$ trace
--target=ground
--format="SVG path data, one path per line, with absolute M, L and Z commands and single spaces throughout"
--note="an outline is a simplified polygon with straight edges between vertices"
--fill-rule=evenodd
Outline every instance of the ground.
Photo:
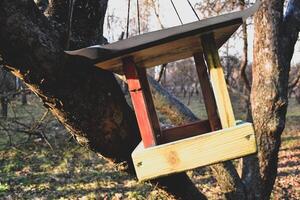
M 28 105 L 21 105 L 19 100 L 11 101 L 10 106 L 9 119 L 0 119 L 0 199 L 116 199 L 171 199 L 165 193 L 154 186 L 137 182 L 135 178 L 119 172 L 115 169 L 119 167 L 108 162 L 94 153 L 78 145 L 70 135 L 66 133 L 65 129 L 43 108 L 39 99 L 31 94 Z M 283 140 L 279 158 L 279 172 L 274 191 L 272 195 L 272 199 L 300 199 L 300 106 L 291 98 L 287 118 L 287 127 L 283 134 Z M 203 168 L 198 170 L 188 172 L 201 191 L 202 190 L 210 199 L 220 199 L 220 188 L 212 177 L 208 168 Z M 189 106 L 203 119 L 203 105 L 196 106 L 200 102 L 195 96 Z M 239 112 L 241 108 L 240 103 L 236 100 L 235 112 L 239 118 L 243 118 L 243 112 Z M 32 132 L 35 133 L 30 138 L 28 134 Z

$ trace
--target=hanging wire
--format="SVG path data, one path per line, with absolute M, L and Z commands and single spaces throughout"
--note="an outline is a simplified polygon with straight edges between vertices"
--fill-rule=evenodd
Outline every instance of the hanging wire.
M 187 1 L 189 4 L 195 15 L 200 22 L 200 19 L 197 13 L 191 3 L 190 0 L 187 0 Z
M 126 33 L 126 38 L 130 37 L 129 36 L 129 29 L 130 15 L 130 6 L 131 0 L 128 0 L 128 6 L 127 21 L 127 25 L 126 30 L 127 28 Z
M 137 0 L 137 12 L 138 26 L 138 33 L 141 34 L 141 30 L 140 17 L 140 9 L 138 8 L 140 8 L 139 4 L 139 0 Z
M 129 32 L 130 18 L 130 14 L 131 0 L 128 0 L 128 8 L 127 17 L 126 38 L 130 37 L 129 36 Z M 140 13 L 140 9 L 139 0 L 136 1 L 137 7 L 137 16 L 138 24 L 137 22 L 138 30 L 138 34 L 141 34 L 141 30 Z M 173 1 L 174 0 L 170 0 L 173 7 L 181 24 L 183 24 L 183 22 L 175 5 Z M 191 3 L 190 0 L 187 0 L 188 3 L 198 20 L 200 20 L 200 19 L 197 13 Z
M 170 0 L 175 11 L 177 15 L 179 20 L 180 20 L 181 24 L 183 24 L 183 22 L 179 14 L 173 1 L 174 0 Z

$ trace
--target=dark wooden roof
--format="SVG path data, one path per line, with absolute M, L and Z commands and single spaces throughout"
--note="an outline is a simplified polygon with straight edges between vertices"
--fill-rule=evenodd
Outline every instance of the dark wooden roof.
M 222 15 L 183 25 L 157 31 L 147 33 L 116 42 L 106 45 L 98 45 L 73 51 L 66 51 L 67 54 L 86 57 L 92 60 L 97 67 L 113 71 L 118 73 L 122 73 L 122 58 L 129 56 L 133 56 L 135 61 L 139 67 L 152 67 L 160 64 L 167 63 L 193 56 L 192 55 L 196 52 L 202 52 L 202 48 L 200 36 L 204 34 L 213 32 L 216 42 L 218 48 L 222 46 L 239 27 L 243 22 L 244 20 L 255 12 L 259 6 L 260 2 L 258 2 L 250 8 L 243 11 L 234 12 L 229 14 Z

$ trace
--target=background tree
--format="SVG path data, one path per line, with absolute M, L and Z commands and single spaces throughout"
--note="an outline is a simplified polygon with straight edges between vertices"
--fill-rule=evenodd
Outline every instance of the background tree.
M 249 186 L 251 186 L 252 191 L 260 191 L 261 199 L 268 199 L 272 191 L 273 186 L 277 173 L 278 152 L 281 144 L 281 134 L 285 126 L 285 119 L 288 102 L 288 84 L 290 65 L 298 35 L 300 28 L 300 2 L 296 0 L 289 0 L 286 12 L 283 16 L 284 5 L 285 1 L 269 0 L 264 0 L 261 7 L 255 16 L 254 20 L 255 26 L 254 54 L 253 73 L 253 80 L 251 96 L 251 100 L 253 120 L 255 127 L 258 145 L 258 165 L 255 161 L 251 163 L 246 162 L 246 165 L 252 165 L 251 169 L 244 176 L 248 177 L 249 173 L 259 173 L 256 179 L 252 176 L 246 179 Z M 259 172 L 252 168 L 259 165 Z M 260 190 L 257 190 L 258 186 Z
M 1 116 L 4 118 L 6 118 L 8 113 L 8 103 L 11 98 L 16 91 L 16 78 L 10 73 L 4 70 L 2 66 L 0 66 L 0 93 L 1 111 Z

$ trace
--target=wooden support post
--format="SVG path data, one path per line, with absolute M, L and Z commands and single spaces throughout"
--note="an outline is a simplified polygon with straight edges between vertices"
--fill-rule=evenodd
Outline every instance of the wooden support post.
M 157 117 L 152 98 L 147 78 L 146 69 L 144 68 L 137 68 L 134 62 L 132 57 L 128 57 L 123 59 L 123 70 L 127 80 L 128 86 L 136 116 L 140 132 L 143 142 L 145 148 L 154 146 L 158 144 L 158 139 L 161 134 L 159 122 Z
M 201 40 L 210 76 L 210 79 L 214 93 L 215 98 L 222 126 L 222 128 L 227 128 L 235 125 L 235 120 L 233 111 L 230 99 L 227 88 L 227 85 L 224 77 L 224 73 L 221 65 L 217 47 L 216 46 L 214 36 L 213 34 L 209 34 L 201 36 Z
M 204 61 L 203 54 L 201 53 L 195 53 L 194 56 L 195 65 L 197 70 L 198 75 L 201 88 L 205 105 L 208 118 L 212 132 L 217 130 L 222 129 L 222 128 L 219 117 L 218 116 L 216 101 L 214 95 L 210 82 L 208 74 L 208 70 L 206 65 Z
M 157 115 L 154 104 L 150 88 L 147 76 L 146 68 L 137 68 L 137 70 L 140 81 L 142 88 L 143 93 L 147 104 L 148 114 L 151 121 L 153 130 L 155 134 L 157 140 L 157 144 L 159 144 L 161 143 L 160 139 L 161 135 L 161 129 Z

